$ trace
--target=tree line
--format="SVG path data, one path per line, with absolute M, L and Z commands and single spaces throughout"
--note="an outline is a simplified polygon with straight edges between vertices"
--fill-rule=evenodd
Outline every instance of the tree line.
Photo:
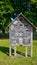
M 37 0 L 0 0 L 0 31 L 1 29 L 4 34 L 5 32 L 5 30 L 7 26 L 11 23 L 11 18 L 10 20 L 11 17 L 14 18 L 21 12 L 32 22 L 36 27 L 37 25 Z

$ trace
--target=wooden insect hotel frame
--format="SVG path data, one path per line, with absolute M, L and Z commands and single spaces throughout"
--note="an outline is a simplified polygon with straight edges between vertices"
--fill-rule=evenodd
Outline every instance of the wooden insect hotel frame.
M 27 47 L 30 46 L 31 48 L 31 58 L 32 56 L 32 49 L 33 43 L 32 45 L 33 35 L 33 30 L 37 28 L 24 16 L 21 12 L 14 20 L 13 22 L 9 24 L 9 37 L 10 41 L 9 46 L 9 56 L 11 56 L 11 46 L 14 46 L 14 56 L 16 56 L 16 46 L 17 46 L 21 45 L 26 46 L 26 51 L 25 55 L 27 58 Z

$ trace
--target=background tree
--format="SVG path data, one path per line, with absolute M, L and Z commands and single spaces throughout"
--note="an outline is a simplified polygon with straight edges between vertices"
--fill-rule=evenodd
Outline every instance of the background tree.
M 2 29 L 3 34 L 5 31 L 6 26 L 10 23 L 10 19 L 11 15 L 12 14 L 14 10 L 12 6 L 11 7 L 10 3 L 7 2 L 9 1 L 2 0 L 1 2 L 0 0 L 0 29 Z
M 37 0 L 1 0 L 0 3 L 0 29 L 2 26 L 2 31 L 6 32 L 5 31 L 5 29 L 11 21 L 10 22 L 10 17 L 11 17 L 15 18 L 21 11 L 33 24 L 37 26 Z

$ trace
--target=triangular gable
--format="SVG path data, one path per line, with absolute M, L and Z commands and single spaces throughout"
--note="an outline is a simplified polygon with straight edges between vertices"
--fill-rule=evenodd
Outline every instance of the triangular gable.
M 14 21 L 9 24 L 7 28 L 12 24 L 14 23 L 16 19 L 22 16 L 33 28 L 36 29 L 36 27 L 32 24 L 34 23 L 31 23 L 21 12 L 14 20 Z

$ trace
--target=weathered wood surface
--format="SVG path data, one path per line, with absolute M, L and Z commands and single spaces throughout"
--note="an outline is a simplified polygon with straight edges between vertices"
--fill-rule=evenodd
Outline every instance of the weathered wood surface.
M 24 25 L 21 21 L 17 20 L 16 19 L 15 23 L 10 26 L 10 33 L 9 31 L 10 37 L 10 43 L 14 45 L 17 45 L 22 44 L 27 45 L 31 44 L 31 27 L 26 21 Z

